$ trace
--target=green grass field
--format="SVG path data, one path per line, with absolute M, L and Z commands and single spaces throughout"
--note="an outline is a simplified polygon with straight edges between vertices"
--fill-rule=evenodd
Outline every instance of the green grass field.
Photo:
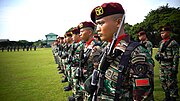
M 18 52 L 0 52 L 0 101 L 67 101 L 67 97 L 71 95 L 71 91 L 67 92 L 63 92 L 63 87 L 67 85 L 67 83 L 60 83 L 60 80 L 62 80 L 62 75 L 59 75 L 57 69 L 57 65 L 55 64 L 51 49 L 52 48 L 40 48 L 42 49 L 37 49 L 37 51 L 22 51 L 22 50 Z M 159 80 L 159 71 L 158 64 L 155 60 L 155 64 L 156 63 L 154 68 L 155 72 L 155 87 L 154 91 L 155 101 L 160 101 L 164 98 L 164 94 L 161 87 Z M 178 79 L 180 82 L 180 73 L 178 75 Z M 180 83 L 178 83 L 179 89 L 180 92 Z M 156 50 L 154 50 L 155 54 Z M 180 71 L 180 67 L 179 70 Z

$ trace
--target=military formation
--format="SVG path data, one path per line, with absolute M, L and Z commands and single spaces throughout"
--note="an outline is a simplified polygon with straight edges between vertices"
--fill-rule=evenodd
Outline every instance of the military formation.
M 37 47 L 35 46 L 8 46 L 6 47 L 1 47 L 1 51 L 4 52 L 4 50 L 7 50 L 7 52 L 10 52 L 15 51 L 13 52 L 17 51 L 20 51 L 22 48 L 22 51 L 32 51 L 32 50 L 36 51 Z
M 95 7 L 92 11 L 90 15 L 92 21 L 85 21 L 81 22 L 75 27 L 71 28 L 67 31 L 63 37 L 58 37 L 56 41 L 52 45 L 52 50 L 56 64 L 58 64 L 59 73 L 63 73 L 63 79 L 61 83 L 68 82 L 68 86 L 64 87 L 64 91 L 72 91 L 73 95 L 67 98 L 70 101 L 154 101 L 153 90 L 154 92 L 154 61 L 152 58 L 152 43 L 147 39 L 145 31 L 140 31 L 137 33 L 138 37 L 141 42 L 135 42 L 130 40 L 130 36 L 126 34 L 124 30 L 125 12 L 121 4 L 114 2 L 106 3 L 99 6 Z M 170 27 L 167 25 L 160 28 L 161 35 L 163 40 L 160 43 L 159 49 L 155 58 L 161 64 L 160 71 L 160 79 L 163 89 L 165 93 L 165 97 L 162 101 L 175 101 L 178 96 L 177 76 L 178 70 L 179 47 L 176 41 L 170 37 Z

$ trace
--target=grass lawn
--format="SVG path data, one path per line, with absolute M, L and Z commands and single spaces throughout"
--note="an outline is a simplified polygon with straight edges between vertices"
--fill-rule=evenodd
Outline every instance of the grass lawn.
M 50 48 L 48 49 L 49 48 L 43 49 L 44 48 L 40 49 L 37 49 L 37 51 L 22 51 L 22 50 L 18 52 L 0 52 L 0 101 L 65 101 L 67 100 L 67 96 L 71 96 L 71 92 L 64 92 L 62 88 L 68 84 L 60 83 L 61 77 L 63 75 L 59 75 L 57 71 L 57 66 L 54 61 L 52 53 Z
M 67 101 L 67 97 L 71 95 L 71 91 L 67 92 L 64 92 L 63 87 L 67 85 L 67 83 L 60 83 L 60 80 L 62 80 L 62 75 L 59 75 L 57 70 L 57 66 L 54 61 L 53 54 L 52 56 L 51 48 L 40 48 L 42 49 L 37 49 L 37 51 L 24 51 L 20 50 L 19 52 L 0 52 L 0 101 Z M 159 101 L 163 99 L 164 98 L 164 94 L 161 87 L 159 80 L 159 65 L 156 60 L 155 63 L 156 63 L 154 68 L 155 72 L 155 87 L 154 91 L 155 101 Z M 178 75 L 178 79 L 180 82 L 180 73 Z M 178 83 L 179 89 L 180 92 L 180 83 Z M 157 51 L 155 48 L 154 53 Z M 179 70 L 180 71 L 180 67 Z

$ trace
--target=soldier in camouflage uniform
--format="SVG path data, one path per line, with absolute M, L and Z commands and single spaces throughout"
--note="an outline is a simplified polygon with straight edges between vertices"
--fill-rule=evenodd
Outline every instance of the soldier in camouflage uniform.
M 97 59 L 101 52 L 100 45 L 93 37 L 94 29 L 95 25 L 91 22 L 86 22 L 86 21 L 81 23 L 78 25 L 79 31 L 80 29 L 80 34 L 82 38 L 82 40 L 86 42 L 86 44 L 84 48 L 84 54 L 85 62 L 84 69 L 83 73 L 86 79 L 89 75 L 91 75 L 94 68 L 93 67 L 93 63 L 98 61 Z
M 73 28 L 71 32 L 72 32 L 72 36 L 73 42 L 72 46 L 70 50 L 74 50 L 70 52 L 72 53 L 70 54 L 72 59 L 71 64 L 71 74 L 72 84 L 72 88 L 73 96 L 72 96 L 68 98 L 69 100 L 70 101 L 81 101 L 82 99 L 82 91 L 80 89 L 80 85 L 79 81 L 80 83 L 79 79 L 76 74 L 79 68 L 79 62 L 82 61 L 79 56 L 81 50 L 83 46 L 82 44 L 83 44 L 82 42 L 79 33 L 80 35 L 80 30 L 79 32 L 78 28 Z
M 147 48 L 147 51 L 148 49 L 150 54 L 152 57 L 152 51 L 153 45 L 148 39 L 146 35 L 146 32 L 145 31 L 141 31 L 138 33 L 138 37 L 139 39 L 141 44 L 146 48 Z
M 61 58 L 64 47 L 64 37 L 60 37 L 59 40 L 59 54 L 58 52 L 59 58 L 59 63 L 58 70 L 59 68 L 59 73 L 63 73 L 64 71 L 63 65 L 62 58 Z M 60 70 L 61 70 L 61 71 L 60 72 Z
M 94 34 L 94 30 L 95 26 L 92 22 L 90 22 L 84 21 L 86 22 L 82 22 L 78 25 L 79 31 L 80 29 L 80 34 L 83 41 L 86 42 L 84 48 L 84 68 L 83 66 L 82 71 L 83 77 L 81 83 L 82 85 L 81 86 L 82 90 L 84 90 L 84 86 L 83 85 L 85 80 L 91 75 L 94 68 L 94 63 L 96 63 L 97 62 L 99 58 L 98 58 L 101 53 L 101 48 L 99 42 L 98 42 L 93 38 Z M 90 100 L 89 97 L 89 96 L 86 92 L 82 91 L 84 92 L 84 96 L 83 100 Z
M 118 3 L 113 2 L 109 3 L 105 3 L 100 6 L 96 6 L 91 13 L 91 20 L 97 24 L 97 31 L 102 41 L 108 41 L 108 45 L 107 45 L 105 50 L 108 50 L 113 38 L 113 34 L 116 33 L 119 27 L 121 28 L 120 33 L 118 33 L 118 37 L 114 47 L 113 48 L 113 53 L 107 56 L 105 64 L 107 64 L 107 70 L 103 71 L 99 68 L 98 69 L 98 70 L 100 74 L 104 73 L 104 75 L 99 75 L 99 78 L 95 79 L 99 82 L 102 81 L 98 86 L 95 86 L 87 81 L 91 79 L 89 78 L 87 79 L 85 83 L 85 90 L 90 93 L 95 93 L 94 90 L 98 91 L 97 90 L 96 87 L 98 88 L 101 87 L 100 91 L 97 93 L 97 97 L 96 100 L 101 101 L 153 101 L 153 65 L 154 67 L 153 61 L 148 51 L 143 47 L 139 45 L 139 46 L 135 47 L 133 51 L 130 55 L 130 60 L 122 60 L 124 61 L 128 61 L 127 67 L 123 67 L 122 65 L 119 65 L 121 58 L 121 57 L 130 43 L 130 37 L 126 34 L 124 34 L 124 21 L 123 17 L 125 13 L 123 7 Z M 119 79 L 120 76 L 123 81 L 119 82 L 118 77 Z M 123 70 L 122 75 L 119 75 L 119 71 L 120 73 L 122 69 Z M 115 89 L 118 87 L 122 88 L 118 90 Z M 104 77 L 103 81 L 101 78 L 103 78 Z M 93 95 L 93 99 L 94 101 L 94 97 Z M 106 67 L 101 67 L 104 68 Z
M 67 81 L 68 80 L 69 85 L 65 87 L 64 88 L 65 91 L 68 91 L 72 89 L 71 86 L 72 86 L 71 75 L 71 69 L 70 60 L 71 62 L 70 58 L 70 54 L 72 50 L 70 50 L 70 49 L 72 45 L 73 40 L 72 39 L 72 34 L 69 30 L 66 34 L 66 39 L 65 37 L 66 42 L 64 54 L 63 54 L 62 58 L 66 58 L 64 60 L 64 67 L 65 73 L 64 71 L 65 77 L 65 81 Z M 67 77 L 67 80 L 66 79 Z
M 177 42 L 172 38 L 170 37 L 171 31 L 171 27 L 168 25 L 166 25 L 160 28 L 160 33 L 163 40 L 160 42 L 158 51 L 156 55 L 155 54 L 155 58 L 160 64 L 160 79 L 162 86 L 163 89 L 165 93 L 165 99 L 162 101 L 176 101 L 176 99 L 178 96 L 178 90 L 177 79 L 178 69 L 179 57 L 178 59 L 179 53 L 179 46 Z
M 54 42 L 51 47 L 52 47 L 52 52 L 54 56 L 55 63 L 58 64 L 58 60 L 59 62 L 58 57 L 58 51 L 59 51 L 58 47 L 58 43 L 59 43 L 57 39 L 55 42 L 54 40 Z

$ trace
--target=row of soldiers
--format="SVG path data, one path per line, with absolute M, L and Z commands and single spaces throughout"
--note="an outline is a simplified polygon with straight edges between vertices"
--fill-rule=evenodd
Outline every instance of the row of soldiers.
M 4 50 L 7 50 L 7 52 L 18 51 L 20 51 L 21 48 L 24 52 L 25 50 L 28 51 L 30 50 L 31 52 L 33 48 L 35 52 L 36 50 L 36 46 L 22 46 L 24 47 L 16 46 L 18 47 L 14 46 L 8 46 L 7 48 L 3 47 L 1 47 L 2 52 L 4 52 Z
M 152 44 L 146 39 L 140 43 L 131 41 L 129 35 L 125 33 L 124 28 L 125 12 L 121 4 L 114 2 L 109 3 L 105 3 L 100 6 L 94 8 L 91 13 L 91 18 L 92 22 L 88 21 L 81 22 L 78 26 L 72 29 L 67 31 L 64 37 L 58 37 L 57 41 L 55 41 L 52 47 L 54 57 L 58 66 L 59 73 L 64 73 L 64 78 L 61 82 L 68 82 L 68 86 L 63 88 L 66 91 L 72 90 L 73 95 L 67 99 L 70 101 L 136 101 L 153 101 L 154 99 L 153 93 L 154 89 L 154 62 L 152 58 Z M 163 39 L 160 45 L 159 51 L 157 53 L 155 59 L 161 64 L 160 71 L 160 79 L 163 88 L 165 92 L 165 97 L 164 101 L 175 101 L 178 96 L 177 78 L 178 68 L 178 63 L 179 47 L 176 41 L 170 38 L 170 33 L 169 27 L 162 27 L 160 31 Z M 141 30 L 138 34 L 140 40 L 144 38 L 145 32 Z M 95 35 L 95 29 L 97 33 Z

